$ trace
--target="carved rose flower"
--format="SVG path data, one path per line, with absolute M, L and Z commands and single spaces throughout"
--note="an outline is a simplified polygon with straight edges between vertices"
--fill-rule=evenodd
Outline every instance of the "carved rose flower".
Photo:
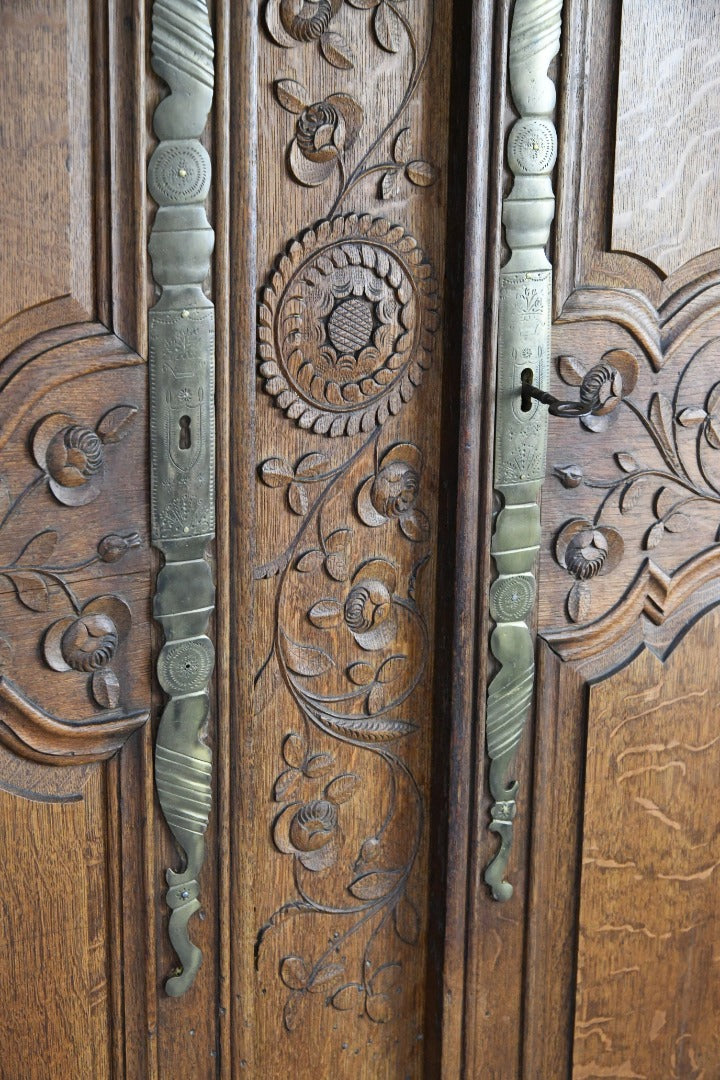
M 119 699 L 119 683 L 110 665 L 119 645 L 129 631 L 131 615 L 127 604 L 117 596 L 107 595 L 97 597 L 87 603 L 78 613 L 62 617 L 51 625 L 45 633 L 43 648 L 45 660 L 52 669 L 59 672 L 73 671 L 92 673 L 91 688 L 96 701 L 104 707 L 114 707 Z
M 371 559 L 358 568 L 353 576 L 350 589 L 342 602 L 330 597 L 315 604 L 307 614 L 311 623 L 321 629 L 329 629 L 343 625 L 349 630 L 358 645 L 366 651 L 375 651 L 386 647 L 394 640 L 397 630 L 393 599 L 396 586 L 396 572 L 393 566 L 384 559 Z
M 377 473 L 367 478 L 358 490 L 357 499 L 357 509 L 362 522 L 371 527 L 377 527 L 395 519 L 404 535 L 412 541 L 425 541 L 429 535 L 429 525 L 426 515 L 415 506 L 419 492 L 422 469 L 422 455 L 417 447 L 409 443 L 394 445 L 382 458 Z
M 117 442 L 125 437 L 137 410 L 134 406 L 119 405 L 108 411 L 93 428 L 68 414 L 54 413 L 47 416 L 36 426 L 33 436 L 32 449 L 34 458 L 46 475 L 50 489 L 61 503 L 72 506 L 83 505 L 93 500 L 100 492 L 104 470 L 104 444 Z
M 354 68 L 354 60 L 351 48 L 341 32 L 330 26 L 343 5 L 343 0 L 268 0 L 265 13 L 267 28 L 274 41 L 282 47 L 289 48 L 304 44 L 317 42 L 324 59 L 335 68 L 346 70 Z
M 339 806 L 352 798 L 358 782 L 358 776 L 348 773 L 337 777 L 326 786 L 321 796 L 303 803 L 293 802 L 287 805 L 276 818 L 273 829 L 273 839 L 281 853 L 293 855 L 307 870 L 318 871 L 326 869 L 336 861 L 342 836 L 339 826 Z
M 573 519 L 565 524 L 556 541 L 556 559 L 577 580 L 586 581 L 600 574 L 607 574 L 618 564 L 623 554 L 624 544 L 621 536 L 614 528 L 594 524 L 584 519 Z
M 283 79 L 275 82 L 275 93 L 278 101 L 286 111 L 296 115 L 295 135 L 290 144 L 288 158 L 290 168 L 295 178 L 303 185 L 312 187 L 322 184 L 333 172 L 346 151 L 352 147 L 362 126 L 364 114 L 358 102 L 347 94 L 335 93 L 322 100 L 309 102 L 307 89 L 295 80 Z
M 276 43 L 285 47 L 291 47 L 296 44 L 319 40 L 326 32 L 332 20 L 341 8 L 343 0 L 268 0 L 266 11 L 266 23 L 269 31 Z

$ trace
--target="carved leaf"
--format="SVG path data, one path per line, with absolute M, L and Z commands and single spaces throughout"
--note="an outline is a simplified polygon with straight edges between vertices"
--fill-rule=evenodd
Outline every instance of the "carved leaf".
M 0 636 L 0 675 L 6 675 L 10 670 L 12 662 L 12 647 L 9 641 L 4 636 Z
M 360 777 L 353 773 L 345 773 L 337 777 L 329 783 L 325 789 L 325 794 L 328 799 L 338 804 L 342 804 L 348 801 L 353 795 L 359 783 Z
M 404 655 L 399 654 L 390 657 L 381 664 L 377 672 L 377 679 L 380 683 L 387 684 L 395 680 L 402 674 L 402 670 L 407 659 Z
M 580 386 L 587 371 L 586 366 L 579 360 L 573 356 L 565 355 L 560 355 L 557 361 L 558 372 L 562 381 L 568 385 L 575 386 Z
M 325 561 L 325 567 L 330 577 L 337 581 L 345 581 L 348 576 L 348 567 L 346 555 L 342 552 L 338 552 L 329 554 Z
M 353 7 L 362 10 L 368 10 L 378 6 L 381 0 L 346 0 Z
M 297 769 L 293 768 L 289 768 L 281 773 L 276 780 L 273 790 L 273 798 L 275 802 L 280 802 L 292 795 L 298 784 L 301 775 Z
M 319 753 L 311 756 L 306 763 L 304 771 L 306 776 L 313 779 L 327 775 L 334 768 L 334 758 L 329 753 Z
M 301 769 L 305 760 L 306 746 L 304 737 L 300 734 L 295 732 L 291 732 L 285 737 L 282 747 L 282 754 L 285 761 L 291 768 L 297 769 Z
M 324 554 L 321 549 L 315 548 L 307 551 L 300 555 L 295 564 L 295 569 L 301 573 L 305 573 L 317 571 L 323 565 L 325 558 Z
M 679 412 L 677 416 L 678 423 L 684 427 L 690 427 L 698 425 L 706 419 L 707 415 L 706 411 L 700 407 L 686 407 Z
M 318 970 L 307 985 L 307 989 L 312 993 L 327 992 L 330 988 L 330 984 L 340 979 L 344 973 L 345 969 L 343 964 L 339 963 L 332 963 L 324 966 Z
M 282 79 L 276 81 L 274 85 L 275 93 L 278 101 L 281 106 L 288 111 L 294 114 L 298 114 L 303 111 L 308 94 L 304 86 L 298 82 L 292 79 Z
M 409 945 L 415 945 L 419 938 L 420 926 L 418 913 L 413 903 L 407 897 L 402 897 L 395 909 L 394 914 L 395 929 L 399 937 Z
M 280 978 L 287 988 L 293 990 L 301 990 L 306 987 L 310 973 L 305 961 L 300 957 L 295 955 L 291 955 L 283 958 L 280 965 Z
M 399 522 L 401 530 L 408 539 L 415 542 L 421 542 L 428 539 L 430 532 L 429 522 L 425 514 L 420 510 L 413 508 L 399 518 Z
M 370 691 L 367 698 L 367 711 L 371 714 L 379 712 L 385 706 L 385 691 L 381 685 L 375 684 Z
M 389 200 L 397 197 L 399 193 L 398 184 L 398 170 L 393 169 L 384 173 L 379 184 L 379 191 L 380 197 L 384 200 Z
M 329 463 L 328 457 L 324 454 L 316 452 L 312 452 L 304 455 L 297 463 L 295 470 L 295 477 L 306 479 L 317 476 L 323 473 Z
M 392 1002 L 388 994 L 374 994 L 368 995 L 365 1006 L 368 1016 L 376 1023 L 387 1023 L 393 1018 L 393 1011 Z
M 318 676 L 330 670 L 334 663 L 331 657 L 322 650 L 298 644 L 283 634 L 283 655 L 288 668 L 294 673 L 308 677 Z
M 294 471 L 291 465 L 283 458 L 279 457 L 270 458 L 261 463 L 259 468 L 260 478 L 266 486 L 273 488 L 281 487 L 290 482 L 294 477 Z
M 348 44 L 340 33 L 333 31 L 326 31 L 320 38 L 320 47 L 324 57 L 331 65 L 339 69 L 349 70 L 354 67 L 354 58 Z
M 16 590 L 18 598 L 23 605 L 33 611 L 44 612 L 49 609 L 49 590 L 46 582 L 41 575 L 32 571 L 18 571 L 12 573 L 11 579 Z
M 584 621 L 589 617 L 591 602 L 591 588 L 586 582 L 578 581 L 573 586 L 568 594 L 567 603 L 568 615 L 573 622 L 580 622 Z
M 357 876 L 349 886 L 350 893 L 359 899 L 366 900 L 375 900 L 385 897 L 390 893 L 397 883 L 399 871 L 370 871 Z
M 374 31 L 378 42 L 383 49 L 391 53 L 397 53 L 400 48 L 402 33 L 402 25 L 397 15 L 387 3 L 383 3 L 377 8 L 374 19 Z
M 41 564 L 51 556 L 58 542 L 58 534 L 55 530 L 49 529 L 35 535 L 25 546 L 17 560 L 18 564 L 22 565 Z
M 433 165 L 426 161 L 422 160 L 416 160 L 407 165 L 405 171 L 408 178 L 414 185 L 424 187 L 431 186 L 436 182 L 437 176 L 437 171 Z
M 307 512 L 309 505 L 309 500 L 306 488 L 300 484 L 292 482 L 287 490 L 288 503 L 292 511 L 299 516 L 304 516 Z
M 0 521 L 4 518 L 11 505 L 12 501 L 11 493 L 7 479 L 3 476 L 0 476 Z
M 664 395 L 655 392 L 652 397 L 649 409 L 649 417 L 667 459 L 674 467 L 679 467 L 679 462 L 675 451 L 672 431 L 673 421 L 673 409 L 670 400 Z
M 642 477 L 627 484 L 623 490 L 619 502 L 619 507 L 622 514 L 626 513 L 635 507 L 648 486 L 647 478 Z
M 273 697 L 280 679 L 280 674 L 273 649 L 268 659 L 260 670 L 254 681 L 253 702 L 254 715 L 259 715 Z
M 360 686 L 366 686 L 373 682 L 374 678 L 374 669 L 370 664 L 363 662 L 357 662 L 350 665 L 347 669 L 347 675 L 354 684 Z
M 395 961 L 391 963 L 386 963 L 378 967 L 370 980 L 370 984 L 373 994 L 387 993 L 393 990 L 398 984 L 398 980 L 401 970 L 401 965 Z
M 411 132 L 409 127 L 404 127 L 398 134 L 395 140 L 393 148 L 393 158 L 399 164 L 405 164 L 412 153 L 412 139 Z
M 114 672 L 109 667 L 94 671 L 92 679 L 92 693 L 98 704 L 105 708 L 114 708 L 118 705 L 120 698 L 120 684 Z
M 655 513 L 660 520 L 670 513 L 677 500 L 677 495 L 669 487 L 661 487 L 657 493 L 655 499 Z
M 351 983 L 342 987 L 332 996 L 332 1006 L 340 1011 L 347 1011 L 353 1009 L 357 1009 L 360 1015 L 364 1007 L 365 991 L 361 984 Z
M 370 863 L 376 860 L 380 852 L 380 841 L 375 837 L 370 837 L 363 844 L 360 853 L 360 861 L 364 863 Z
M 643 545 L 646 550 L 651 550 L 658 546 L 664 536 L 665 530 L 665 524 L 661 521 L 655 524 L 646 534 Z
M 637 471 L 641 468 L 639 464 L 632 454 L 625 452 L 617 452 L 615 456 L 617 463 L 622 470 L 627 473 L 633 473 Z
M 125 438 L 138 411 L 138 407 L 127 405 L 119 405 L 106 412 L 97 425 L 96 432 L 104 444 L 116 443 Z
M 302 1008 L 307 998 L 305 993 L 293 992 L 285 1004 L 283 1011 L 283 1022 L 285 1027 L 288 1032 L 294 1031 L 299 1022 Z
M 688 515 L 680 512 L 674 512 L 664 523 L 667 531 L 674 534 L 686 531 L 691 526 L 691 520 Z
M 339 601 L 329 598 L 317 602 L 308 612 L 308 618 L 313 625 L 321 629 L 329 629 L 338 626 L 342 622 L 343 616 L 343 608 Z
M 344 719 L 334 718 L 325 714 L 322 719 L 326 727 L 337 733 L 350 736 L 358 741 L 377 742 L 391 741 L 410 734 L 417 729 L 417 725 L 406 721 L 375 717 Z

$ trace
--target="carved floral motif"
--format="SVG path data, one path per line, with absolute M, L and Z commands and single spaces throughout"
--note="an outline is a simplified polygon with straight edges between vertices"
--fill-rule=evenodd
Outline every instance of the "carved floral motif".
M 65 563 L 52 559 L 61 540 L 56 529 L 45 529 L 28 538 L 12 561 L 0 566 L 0 576 L 12 584 L 17 599 L 26 609 L 40 613 L 49 612 L 53 596 L 61 597 L 69 612 L 54 621 L 42 635 L 42 651 L 46 664 L 56 672 L 87 673 L 91 695 L 103 709 L 116 708 L 121 698 L 120 682 L 110 663 L 130 630 L 131 611 L 123 599 L 111 595 L 97 596 L 83 604 L 70 583 L 69 577 L 98 563 L 115 563 L 142 542 L 137 532 L 103 535 L 92 554 L 79 562 Z M 25 501 L 46 485 L 58 501 L 68 506 L 84 505 L 99 495 L 104 477 L 106 446 L 119 442 L 128 434 L 138 408 L 119 404 L 105 413 L 94 427 L 66 413 L 52 413 L 40 420 L 32 432 L 31 449 L 39 471 L 14 499 L 4 479 L 0 485 L 3 512 L 0 521 L 0 533 L 10 524 Z M 9 670 L 11 649 L 9 639 L 2 637 L 2 674 Z
M 334 216 L 350 191 L 367 177 L 378 176 L 377 197 L 386 201 L 400 196 L 399 183 L 403 176 L 411 186 L 422 188 L 436 183 L 437 171 L 429 161 L 412 158 L 412 139 L 409 126 L 397 131 L 397 123 L 407 107 L 426 64 L 431 38 L 431 31 L 422 50 L 410 18 L 403 12 L 408 0 L 348 0 L 345 9 L 373 10 L 371 22 L 375 41 L 381 50 L 392 55 L 408 50 L 411 58 L 408 80 L 398 106 L 379 134 L 374 136 L 354 164 L 347 157 L 358 141 L 366 110 L 359 102 L 348 94 L 336 92 L 320 100 L 294 79 L 278 79 L 274 85 L 277 101 L 287 111 L 297 116 L 295 135 L 290 144 L 288 155 L 289 168 L 295 180 L 307 186 L 316 186 L 324 183 L 337 172 L 339 188 L 328 216 Z M 335 68 L 349 70 L 355 65 L 352 51 L 342 33 L 336 28 L 338 16 L 343 8 L 342 0 L 269 0 L 266 9 L 266 25 L 274 42 L 287 49 L 318 41 L 323 57 Z M 372 159 L 385 140 L 389 140 L 387 158 Z
M 602 431 L 625 410 L 638 422 L 638 437 L 631 452 L 620 448 L 612 455 L 616 477 L 597 479 L 578 463 L 556 464 L 553 474 L 566 489 L 579 493 L 597 492 L 598 504 L 594 516 L 570 519 L 562 526 L 555 543 L 555 558 L 576 580 L 567 597 L 567 614 L 573 622 L 585 622 L 592 614 L 591 579 L 610 573 L 629 550 L 622 536 L 623 521 L 633 521 L 632 532 L 637 532 L 637 519 L 644 523 L 641 551 L 653 552 L 670 537 L 692 532 L 694 518 L 699 526 L 707 521 L 708 507 L 720 506 L 720 384 L 712 378 L 716 369 L 712 357 L 713 339 L 701 346 L 675 376 L 670 391 L 652 388 L 644 401 L 633 393 L 638 382 L 639 361 L 625 350 L 612 350 L 602 358 L 615 367 L 624 364 L 621 406 L 606 416 L 580 419 L 593 432 Z M 579 385 L 588 367 L 578 358 L 563 356 L 558 361 L 559 376 L 569 385 Z M 686 388 L 701 384 L 708 377 L 709 387 L 704 394 Z M 693 555 L 697 548 L 683 544 L 682 561 Z M 720 513 L 716 539 L 720 538 Z

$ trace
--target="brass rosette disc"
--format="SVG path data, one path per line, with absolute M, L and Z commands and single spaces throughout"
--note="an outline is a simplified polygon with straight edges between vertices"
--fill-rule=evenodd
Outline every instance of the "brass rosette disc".
M 430 364 L 434 335 L 438 325 L 437 284 L 432 268 L 413 236 L 382 218 L 352 214 L 321 222 L 291 243 L 264 287 L 258 315 L 259 370 L 266 392 L 275 398 L 278 406 L 302 428 L 334 437 L 369 432 L 399 412 L 413 394 Z

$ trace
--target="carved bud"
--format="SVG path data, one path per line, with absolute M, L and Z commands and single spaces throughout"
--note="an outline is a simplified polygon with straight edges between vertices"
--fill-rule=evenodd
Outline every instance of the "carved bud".
M 98 554 L 101 560 L 106 563 L 112 563 L 122 558 L 130 549 L 139 547 L 141 542 L 139 534 L 135 532 L 124 535 L 110 534 L 102 539 L 99 543 L 97 548 Z

